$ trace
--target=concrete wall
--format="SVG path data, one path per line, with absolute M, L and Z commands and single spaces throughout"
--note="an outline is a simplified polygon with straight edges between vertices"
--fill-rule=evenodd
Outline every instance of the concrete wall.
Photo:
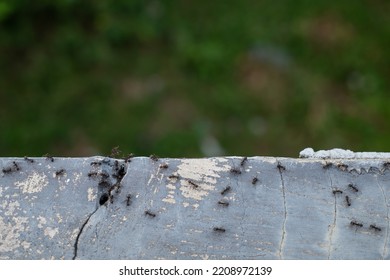
M 384 158 L 350 158 L 346 159 L 251 157 L 227 157 L 192 159 L 163 159 L 143 157 L 136 157 L 127 161 L 101 157 L 82 158 L 0 158 L 0 259 L 389 259 L 389 229 L 390 165 Z

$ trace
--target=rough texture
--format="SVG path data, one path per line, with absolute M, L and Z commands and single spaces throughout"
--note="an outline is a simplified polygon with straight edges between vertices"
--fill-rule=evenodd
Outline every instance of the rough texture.
M 194 159 L 165 159 L 137 157 L 127 161 L 100 157 L 85 158 L 0 158 L 0 259 L 389 259 L 389 220 L 390 162 L 383 158 L 373 159 L 330 159 L 308 158 L 299 159 L 266 157 L 229 157 Z

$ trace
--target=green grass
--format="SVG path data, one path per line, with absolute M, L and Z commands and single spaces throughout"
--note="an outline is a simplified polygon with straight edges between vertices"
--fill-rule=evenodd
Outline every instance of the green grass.
M 155 154 L 168 157 L 205 157 L 201 144 L 211 137 L 218 141 L 222 155 L 258 155 L 297 156 L 300 150 L 309 146 L 317 150 L 337 147 L 359 150 L 389 151 L 389 121 L 390 33 L 390 4 L 386 1 L 303 1 L 160 1 L 154 0 L 114 1 L 107 3 L 68 0 L 31 2 L 16 0 L 0 2 L 0 149 L 0 156 L 40 156 L 46 153 L 67 156 L 84 156 L 109 153 L 112 147 L 119 145 L 123 151 L 143 155 Z

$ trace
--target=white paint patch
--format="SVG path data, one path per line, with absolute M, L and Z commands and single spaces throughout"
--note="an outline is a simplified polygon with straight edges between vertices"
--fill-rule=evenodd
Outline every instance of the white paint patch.
M 166 197 L 162 199 L 162 201 L 167 203 L 174 204 L 176 203 L 175 196 L 175 191 L 176 187 L 174 185 L 170 184 L 169 184 L 165 187 L 167 187 L 169 191 L 168 192 L 167 196 Z
M 22 181 L 17 181 L 16 180 L 15 185 L 21 188 L 23 194 L 24 193 L 34 193 L 41 192 L 44 187 L 48 185 L 48 181 L 46 175 L 37 173 L 38 172 L 34 172 L 33 174 L 29 176 L 26 180 Z
M 15 214 L 15 210 L 17 210 L 18 209 L 20 205 L 18 201 L 11 201 L 11 203 L 10 201 L 6 207 L 4 207 L 8 210 L 5 211 L 5 216 L 14 216 Z
M 204 158 L 202 159 L 183 159 L 178 167 L 178 171 L 177 172 L 180 177 L 180 189 L 183 196 L 187 198 L 191 198 L 197 200 L 202 200 L 210 191 L 214 190 L 218 178 L 220 178 L 219 172 L 225 172 L 231 168 L 228 164 L 220 165 L 229 161 L 224 158 Z M 199 186 L 198 188 L 194 188 L 194 186 L 188 182 L 190 181 L 193 182 Z
M 176 202 L 173 196 L 171 195 L 167 195 L 167 197 L 162 199 L 162 201 L 168 203 L 173 204 L 177 203 Z
M 83 173 L 81 172 L 74 172 L 73 175 L 73 183 L 75 184 L 79 182 L 81 180 L 82 176 Z
M 0 241 L 1 239 L 0 248 L 0 253 L 13 251 L 17 249 L 22 246 L 22 247 L 26 248 L 30 247 L 30 243 L 26 241 L 22 241 L 20 237 L 20 233 L 26 231 L 26 224 L 28 224 L 28 220 L 27 217 L 15 217 L 12 219 L 12 223 L 5 223 L 2 217 L 0 215 Z
M 45 217 L 40 216 L 37 218 L 38 222 L 38 228 L 43 228 L 43 227 L 47 222 Z
M 63 220 L 60 214 L 57 213 L 56 215 L 58 223 L 62 223 L 63 221 Z
M 44 230 L 44 235 L 47 236 L 48 236 L 52 239 L 58 232 L 58 228 L 54 228 L 48 227 Z
M 300 152 L 299 155 L 300 158 L 316 158 L 327 159 L 325 158 L 334 159 L 374 159 L 381 158 L 379 159 L 386 158 L 386 159 L 390 158 L 390 153 L 374 152 L 354 152 L 350 150 L 347 150 L 336 148 L 329 150 L 320 150 L 316 152 L 311 148 L 306 148 Z
M 88 192 L 87 190 L 88 196 L 88 201 L 92 201 L 96 200 L 97 196 L 97 192 L 92 188 L 88 188 Z

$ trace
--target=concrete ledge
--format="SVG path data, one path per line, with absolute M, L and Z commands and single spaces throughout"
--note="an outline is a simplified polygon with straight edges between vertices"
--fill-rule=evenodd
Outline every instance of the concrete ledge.
M 126 160 L 98 157 L 86 158 L 0 158 L 0 259 L 389 259 L 389 220 L 390 162 L 385 157 L 373 158 L 321 158 L 229 157 L 190 159 L 165 159 L 137 157 Z

